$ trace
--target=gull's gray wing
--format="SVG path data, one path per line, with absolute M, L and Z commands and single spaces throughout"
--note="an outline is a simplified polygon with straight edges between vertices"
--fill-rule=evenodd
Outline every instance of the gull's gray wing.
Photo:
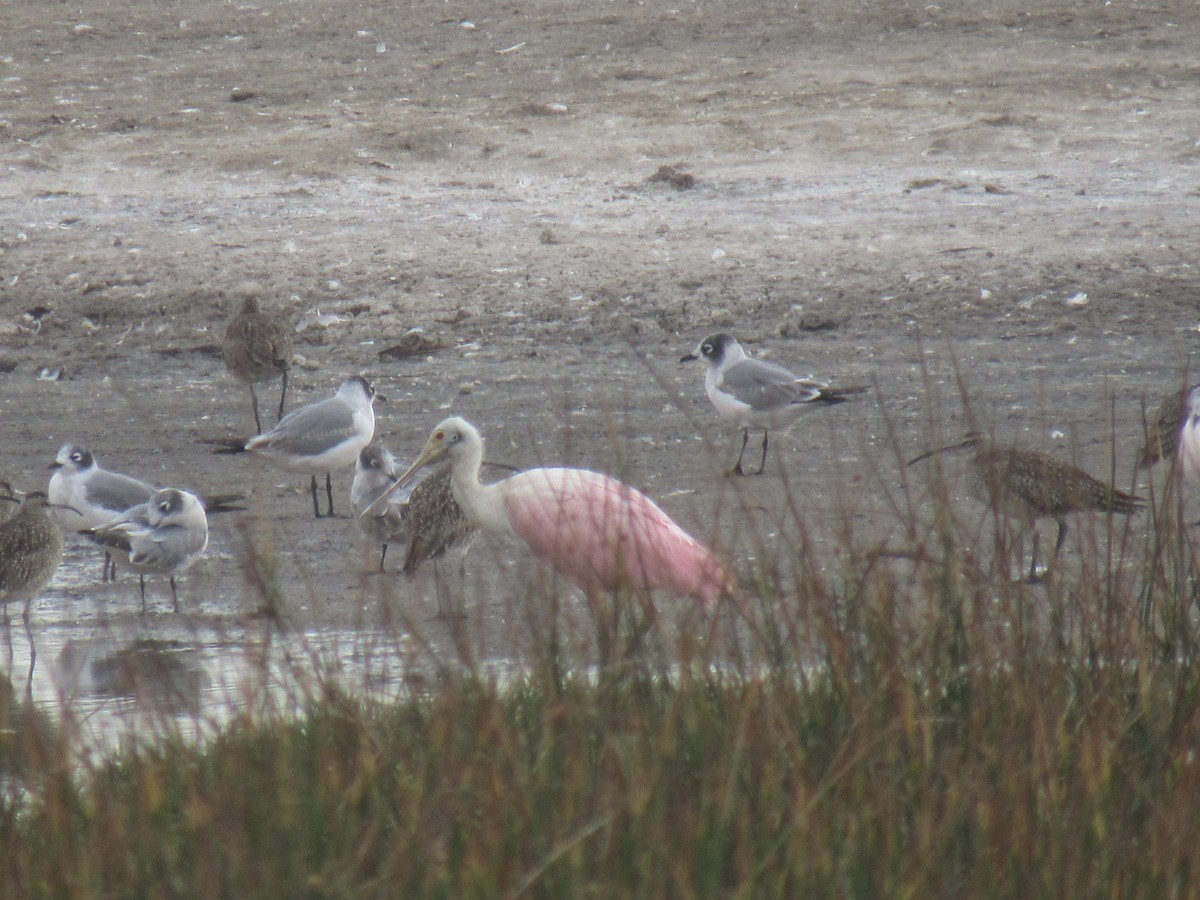
M 117 515 L 133 507 L 146 502 L 155 490 L 153 486 L 141 480 L 117 473 L 106 471 L 96 471 L 84 481 L 85 499 L 89 504 L 111 510 Z
M 202 550 L 207 536 L 196 530 L 177 525 L 166 525 L 149 531 L 138 533 L 131 538 L 129 560 L 131 564 L 166 571 L 177 569 L 186 563 L 189 557 Z
M 810 402 L 819 399 L 824 384 L 797 378 L 794 374 L 779 366 L 760 360 L 748 358 L 735 364 L 724 371 L 718 386 L 752 408 L 757 411 L 769 411 L 789 404 Z
M 130 508 L 113 520 L 97 528 L 82 532 L 90 537 L 97 543 L 103 546 L 129 552 L 135 537 L 152 530 L 147 518 L 148 510 L 148 503 L 141 503 Z
M 274 429 L 248 442 L 247 449 L 280 452 L 297 456 L 317 456 L 355 435 L 354 410 L 337 396 L 295 410 L 283 418 Z

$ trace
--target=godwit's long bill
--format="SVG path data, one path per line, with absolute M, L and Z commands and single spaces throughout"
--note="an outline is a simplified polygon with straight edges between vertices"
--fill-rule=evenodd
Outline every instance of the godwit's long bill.
M 414 463 L 375 503 L 385 505 L 390 492 L 403 488 L 421 467 L 450 459 L 452 494 L 470 521 L 486 530 L 518 537 L 535 556 L 589 592 L 627 588 L 641 593 L 658 588 L 676 595 L 694 597 L 710 607 L 737 589 L 733 577 L 710 550 L 691 536 L 644 494 L 610 476 L 578 468 L 538 468 L 521 472 L 493 484 L 481 485 L 479 477 L 484 445 L 478 429 L 459 417 L 447 418 L 435 428 Z

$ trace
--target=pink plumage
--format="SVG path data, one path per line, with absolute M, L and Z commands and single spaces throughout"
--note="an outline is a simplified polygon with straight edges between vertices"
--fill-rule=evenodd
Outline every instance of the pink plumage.
M 693 596 L 711 607 L 733 584 L 714 554 L 685 531 L 643 493 L 609 476 L 581 469 L 543 468 L 515 475 L 502 483 L 504 506 L 511 531 L 528 545 L 533 554 L 585 589 L 613 590 L 623 586 L 637 590 L 661 589 L 680 596 Z
M 439 424 L 410 468 L 375 503 L 386 503 L 390 493 L 408 482 L 420 467 L 450 457 L 452 471 L 451 490 L 470 521 L 484 529 L 514 535 L 528 546 L 535 556 L 588 591 L 628 588 L 637 591 L 661 589 L 677 595 L 695 597 L 710 607 L 736 590 L 735 581 L 712 552 L 691 536 L 643 493 L 607 475 L 575 468 L 540 468 L 523 472 L 493 484 L 481 485 L 478 478 L 483 455 L 482 438 L 474 427 L 461 418 L 450 418 Z

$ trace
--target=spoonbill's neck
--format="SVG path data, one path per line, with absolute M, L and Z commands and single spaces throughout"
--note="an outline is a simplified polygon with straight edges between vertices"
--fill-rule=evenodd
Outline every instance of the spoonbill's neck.
M 495 532 L 512 533 L 505 508 L 503 494 L 503 482 L 492 485 L 484 485 L 479 481 L 483 457 L 483 443 L 478 431 L 463 431 L 461 443 L 451 452 L 451 493 L 469 521 L 483 529 Z

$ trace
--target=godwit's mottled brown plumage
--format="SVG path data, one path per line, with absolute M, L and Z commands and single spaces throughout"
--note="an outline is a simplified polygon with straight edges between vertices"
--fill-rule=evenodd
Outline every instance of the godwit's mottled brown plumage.
M 408 545 L 402 572 L 411 576 L 424 561 L 436 559 L 454 545 L 469 543 L 477 529 L 471 524 L 454 498 L 451 488 L 451 468 L 447 466 L 428 476 L 414 487 L 408 499 L 405 523 L 408 539 Z
M 1173 392 L 1164 397 L 1155 411 L 1151 420 L 1147 421 L 1146 443 L 1138 451 L 1137 464 L 1138 469 L 1151 466 L 1162 460 L 1173 459 L 1178 450 L 1182 431 L 1188 417 L 1188 398 L 1190 393 L 1197 389 L 1200 385 L 1193 385 Z
M 293 346 L 291 330 L 280 317 L 260 311 L 255 296 L 247 296 L 239 313 L 228 324 L 222 345 L 222 358 L 230 372 L 250 388 L 257 433 L 263 430 L 259 415 L 255 384 L 264 383 L 280 378 L 282 382 L 281 395 L 277 419 L 282 418 L 285 402 L 288 372 L 293 359 Z
M 63 553 L 63 536 L 46 509 L 48 498 L 43 492 L 32 492 L 24 495 L 17 514 L 0 524 L 0 606 L 4 606 L 7 623 L 7 604 L 20 600 L 24 602 L 22 617 L 28 629 L 31 603 L 49 581 L 61 561 Z M 0 502 L 10 503 L 16 499 L 9 483 L 0 482 Z
M 1071 513 L 1095 511 L 1129 515 L 1139 510 L 1143 501 L 1095 478 L 1077 466 L 1040 452 L 1012 447 L 997 447 L 974 433 L 960 443 L 924 453 L 912 460 L 910 465 L 936 453 L 970 447 L 974 452 L 970 483 L 976 497 L 1004 516 L 1014 519 L 1033 532 L 1033 551 L 1030 570 L 1030 580 L 1037 578 L 1039 539 L 1036 523 L 1038 518 L 1052 518 L 1059 524 L 1054 557 L 1059 554 L 1068 530 L 1067 518 Z

